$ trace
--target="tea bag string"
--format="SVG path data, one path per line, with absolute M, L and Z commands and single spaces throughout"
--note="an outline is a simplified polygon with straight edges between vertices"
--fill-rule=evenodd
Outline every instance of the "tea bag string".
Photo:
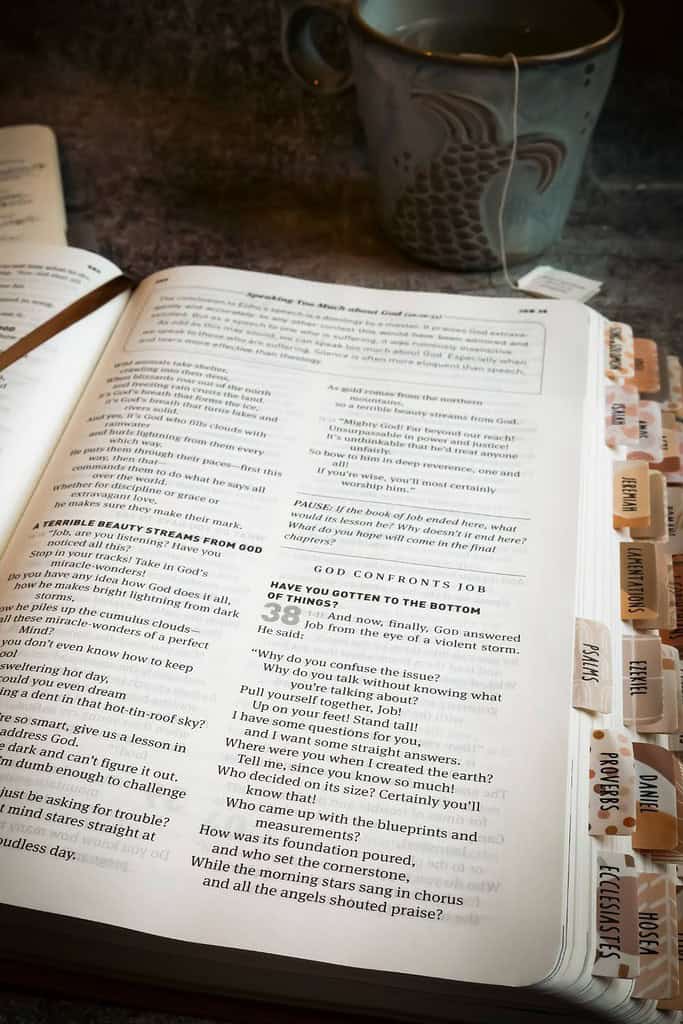
M 515 290 L 519 289 L 517 283 L 511 278 L 508 271 L 503 220 L 508 191 L 517 153 L 518 130 L 519 92 L 519 64 L 515 53 L 506 54 L 512 61 L 514 73 L 514 86 L 512 120 L 512 143 L 509 162 L 500 202 L 498 214 L 498 221 L 499 243 L 504 277 L 508 285 Z

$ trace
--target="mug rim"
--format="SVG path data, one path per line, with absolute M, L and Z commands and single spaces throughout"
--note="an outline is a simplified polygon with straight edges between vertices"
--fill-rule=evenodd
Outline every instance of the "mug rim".
M 350 13 L 354 24 L 374 41 L 412 57 L 421 57 L 429 60 L 448 64 L 484 66 L 495 68 L 510 68 L 510 54 L 501 57 L 470 53 L 454 54 L 438 51 L 431 51 L 407 45 L 377 30 L 364 20 L 359 11 L 361 0 L 351 0 Z M 624 10 L 621 0 L 609 0 L 616 16 L 616 23 L 609 33 L 599 39 L 578 48 L 546 54 L 531 55 L 516 58 L 520 67 L 536 66 L 561 61 L 569 61 L 575 59 L 585 59 L 606 48 L 621 36 L 624 20 Z

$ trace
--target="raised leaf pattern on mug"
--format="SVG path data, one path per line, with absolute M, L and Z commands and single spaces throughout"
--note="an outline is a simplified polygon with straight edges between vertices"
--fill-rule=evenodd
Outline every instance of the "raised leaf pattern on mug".
M 392 220 L 392 230 L 401 246 L 418 258 L 448 266 L 480 268 L 486 264 L 497 266 L 500 261 L 482 221 L 482 201 L 492 180 L 508 168 L 513 143 L 503 141 L 500 121 L 495 112 L 479 101 L 463 95 L 416 90 L 411 95 L 415 101 L 438 116 L 445 129 L 443 143 L 437 155 L 429 162 L 415 167 L 409 153 L 394 157 L 394 163 L 413 179 L 397 201 Z M 526 134 L 518 138 L 516 162 L 531 162 L 538 170 L 537 192 L 543 193 L 554 179 L 567 154 L 564 142 L 537 134 Z

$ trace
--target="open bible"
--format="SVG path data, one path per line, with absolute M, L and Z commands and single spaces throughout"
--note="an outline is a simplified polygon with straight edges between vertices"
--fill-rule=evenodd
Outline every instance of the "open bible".
M 670 572 L 678 519 L 664 511 L 680 471 L 674 393 L 643 404 L 668 409 L 669 458 L 640 432 L 631 339 L 578 304 L 376 291 L 206 267 L 164 270 L 47 342 L 0 376 L 1 571 L 0 592 L 0 946 L 5 966 L 39 962 L 42 970 L 411 1016 L 505 1021 L 527 1008 L 574 1016 L 590 1009 L 634 1020 L 668 1020 L 679 993 L 676 941 L 677 780 L 669 832 L 645 831 L 633 744 L 649 716 L 645 746 L 677 765 L 679 687 L 670 690 L 676 610 Z M 16 244 L 0 253 L 0 336 L 5 346 L 119 270 L 96 255 L 72 249 Z M 622 647 L 652 641 L 644 688 L 622 707 Z M 657 760 L 650 809 L 660 823 L 664 769 Z M 634 896 L 649 884 L 660 901 L 652 911 Z M 606 384 L 614 413 L 605 439 Z

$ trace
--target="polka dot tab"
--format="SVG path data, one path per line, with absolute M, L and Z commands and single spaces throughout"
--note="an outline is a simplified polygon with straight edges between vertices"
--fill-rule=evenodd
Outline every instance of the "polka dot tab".
M 591 733 L 589 787 L 589 832 L 594 836 L 615 835 L 631 835 L 635 829 L 636 817 L 635 769 L 632 743 L 628 736 L 619 730 L 597 728 Z

